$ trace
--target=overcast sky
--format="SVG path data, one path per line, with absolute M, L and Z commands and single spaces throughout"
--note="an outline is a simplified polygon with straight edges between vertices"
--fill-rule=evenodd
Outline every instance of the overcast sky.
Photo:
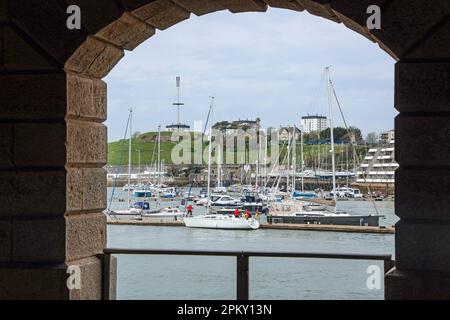
M 176 121 L 176 112 L 172 104 L 176 99 L 175 77 L 179 74 L 182 78 L 181 98 L 185 104 L 181 117 L 182 121 L 192 126 L 195 120 L 205 120 L 209 105 L 209 96 L 216 96 L 214 121 L 261 118 L 263 127 L 299 124 L 302 114 L 327 114 L 323 76 L 325 66 L 332 65 L 332 77 L 348 123 L 362 129 L 364 137 L 370 131 L 378 132 L 392 129 L 396 112 L 393 106 L 394 90 L 394 60 L 375 44 L 344 26 L 309 14 L 271 8 L 265 13 L 250 13 L 234 14 L 224 11 L 200 17 L 194 15 L 189 19 L 155 35 L 123 58 L 105 80 L 108 84 L 108 120 L 109 142 L 123 137 L 129 108 L 134 108 L 134 131 L 154 131 L 160 123 L 163 127 Z M 337 108 L 334 109 L 335 126 L 343 124 Z

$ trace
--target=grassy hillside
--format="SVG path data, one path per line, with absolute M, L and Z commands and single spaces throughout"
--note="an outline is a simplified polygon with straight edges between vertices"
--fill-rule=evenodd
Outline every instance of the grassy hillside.
M 157 162 L 157 136 L 158 132 L 149 132 L 143 134 L 132 140 L 132 165 L 138 166 L 138 151 L 140 148 L 141 156 L 141 164 L 144 166 Z M 116 166 L 117 165 L 128 165 L 128 140 L 121 140 L 114 142 L 108 144 L 108 165 Z M 161 132 L 161 159 L 167 164 L 172 164 L 171 156 L 172 150 L 178 142 L 170 141 L 172 132 Z M 319 150 L 323 161 L 325 148 L 329 150 L 331 146 L 304 145 L 304 158 L 307 166 L 317 159 Z M 340 145 L 335 145 L 336 164 L 339 165 L 346 160 L 345 149 Z M 287 148 L 285 145 L 281 150 L 280 160 L 284 160 Z M 358 146 L 357 150 L 359 155 L 363 155 L 367 152 L 364 147 Z M 297 147 L 297 161 L 300 162 L 300 146 Z M 352 162 L 352 152 L 349 147 L 349 157 Z M 241 154 L 236 153 L 236 159 L 241 158 Z M 207 143 L 204 143 L 203 147 L 206 152 Z M 200 139 L 199 134 L 193 138 Z M 329 154 L 327 163 L 330 163 Z M 193 159 L 193 153 L 190 158 Z M 194 149 L 192 144 L 192 150 Z M 269 153 L 270 155 L 270 146 Z
M 140 135 L 140 136 L 131 140 L 132 147 L 131 148 L 132 152 L 131 163 L 137 166 L 139 163 L 139 154 L 138 150 L 140 150 L 141 162 L 142 165 L 149 165 L 157 161 L 158 143 L 157 136 L 158 138 L 158 132 L 149 132 Z M 129 142 L 128 139 L 109 143 L 108 146 L 108 165 L 128 165 L 128 146 Z M 171 151 L 178 142 L 169 141 L 172 133 L 168 132 L 161 132 L 161 160 L 167 164 L 171 164 Z

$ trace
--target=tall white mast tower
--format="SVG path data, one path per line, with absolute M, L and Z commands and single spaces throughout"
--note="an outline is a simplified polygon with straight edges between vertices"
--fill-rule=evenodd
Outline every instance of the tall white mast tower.
M 176 78 L 177 97 L 177 102 L 173 103 L 174 107 L 175 105 L 177 109 L 177 123 L 175 124 L 180 125 L 181 123 L 180 115 L 181 111 L 181 107 L 184 106 L 184 103 L 180 102 L 180 94 L 181 78 L 182 77 L 178 76 Z

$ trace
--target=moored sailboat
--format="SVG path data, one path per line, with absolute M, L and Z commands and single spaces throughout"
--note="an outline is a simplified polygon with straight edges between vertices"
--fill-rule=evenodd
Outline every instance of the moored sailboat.
M 212 214 L 210 210 L 213 203 L 215 203 L 217 207 L 221 204 L 234 205 L 239 205 L 240 201 L 228 196 L 218 195 L 213 198 L 211 194 L 211 157 L 212 149 L 211 151 L 212 133 L 212 119 L 209 126 L 208 166 L 208 179 L 207 196 L 205 202 L 207 209 L 207 214 L 193 217 L 184 217 L 183 221 L 184 221 L 186 227 L 195 228 L 227 229 L 240 230 L 255 230 L 259 228 L 259 221 L 253 218 L 246 218 L 236 217 L 232 215 L 224 214 Z M 211 96 L 211 103 L 209 111 L 208 120 L 210 115 L 212 115 L 214 98 Z M 218 173 L 218 187 L 221 187 L 220 177 L 220 173 Z M 221 148 L 220 143 L 217 148 Z M 218 153 L 220 156 L 220 151 Z

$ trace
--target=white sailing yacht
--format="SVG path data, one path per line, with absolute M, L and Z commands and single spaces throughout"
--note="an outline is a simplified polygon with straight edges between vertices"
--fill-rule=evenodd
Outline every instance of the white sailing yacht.
M 139 218 L 143 210 L 150 209 L 150 203 L 144 201 L 142 202 L 137 202 L 131 205 L 131 191 L 134 190 L 134 185 L 131 184 L 131 155 L 132 129 L 133 111 L 130 107 L 128 120 L 127 125 L 128 130 L 129 128 L 128 147 L 128 181 L 122 190 L 127 191 L 127 201 L 128 209 L 124 210 L 109 210 L 107 215 L 113 216 L 117 218 L 121 217 L 132 218 Z
M 184 221 L 186 227 L 197 228 L 223 229 L 244 230 L 254 230 L 258 229 L 260 225 L 258 220 L 251 218 L 245 219 L 247 218 L 234 217 L 234 215 L 214 214 L 210 214 L 211 198 L 211 161 L 212 129 L 212 115 L 214 103 L 214 97 L 211 97 L 211 103 L 209 111 L 211 118 L 209 126 L 209 135 L 208 158 L 208 169 L 207 208 L 207 214 L 193 217 L 184 217 L 183 221 Z
M 337 211 L 336 205 L 337 201 L 335 154 L 334 141 L 332 102 L 331 94 L 332 90 L 332 83 L 330 75 L 330 67 L 325 67 L 327 90 L 331 148 L 332 180 L 332 190 L 330 193 L 332 200 L 328 207 L 320 206 L 313 198 L 310 202 L 298 201 L 296 202 L 292 201 L 286 202 L 279 205 L 272 205 L 271 216 L 267 218 L 269 223 L 272 223 L 273 219 L 281 219 L 283 222 L 307 224 L 311 223 L 318 224 L 334 224 L 357 225 L 363 225 L 378 226 L 380 216 L 364 215 L 352 215 L 346 212 L 341 211 Z

